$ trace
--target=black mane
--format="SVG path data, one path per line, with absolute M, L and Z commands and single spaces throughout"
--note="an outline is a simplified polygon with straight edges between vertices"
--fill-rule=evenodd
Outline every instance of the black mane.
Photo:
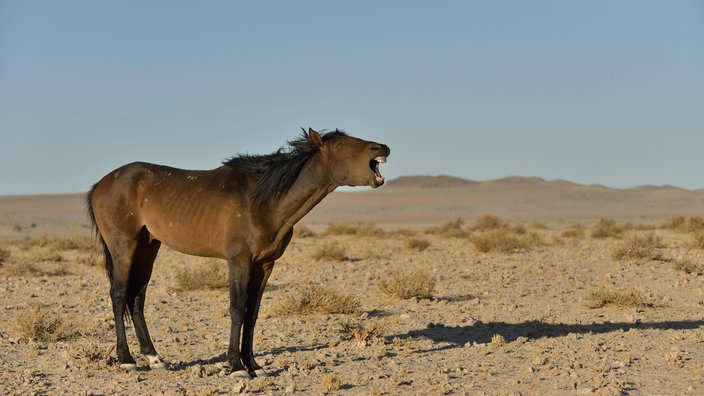
M 239 171 L 258 175 L 259 177 L 252 193 L 253 198 L 260 204 L 267 202 L 287 192 L 297 179 L 304 166 L 319 150 L 310 139 L 304 129 L 302 135 L 297 139 L 288 141 L 288 147 L 283 147 L 268 155 L 259 155 L 241 154 L 224 161 L 223 164 Z M 321 136 L 323 141 L 336 137 L 348 136 L 344 131 L 337 130 L 328 132 L 322 131 Z

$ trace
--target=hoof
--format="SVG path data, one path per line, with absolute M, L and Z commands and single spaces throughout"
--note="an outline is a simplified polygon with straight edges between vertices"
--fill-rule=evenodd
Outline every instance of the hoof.
M 163 362 L 159 362 L 157 363 L 150 363 L 150 369 L 154 370 L 167 369 L 167 364 Z
M 252 374 L 253 374 L 254 377 L 265 378 L 263 377 L 268 377 L 268 373 L 263 369 L 259 368 L 261 369 L 254 370 Z
M 236 370 L 238 371 L 233 371 L 229 376 L 232 378 L 251 379 L 251 377 L 247 370 Z
M 136 371 L 137 369 L 137 365 L 134 363 L 121 363 L 120 366 L 121 370 L 129 372 Z
M 157 355 L 153 355 L 149 356 L 149 354 L 147 357 L 149 361 L 149 365 L 151 370 L 165 369 L 167 368 L 167 364 L 161 360 L 161 358 Z

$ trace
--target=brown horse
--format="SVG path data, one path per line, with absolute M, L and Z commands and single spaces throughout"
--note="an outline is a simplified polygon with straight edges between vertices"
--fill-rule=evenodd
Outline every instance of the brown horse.
M 229 366 L 236 377 L 265 376 L 266 372 L 254 359 L 253 334 L 262 294 L 275 262 L 283 253 L 291 238 L 294 225 L 329 193 L 341 185 L 380 187 L 385 182 L 377 168 L 391 152 L 386 145 L 354 138 L 338 130 L 321 135 L 310 128 L 302 137 L 289 142 L 289 147 L 268 155 L 243 155 L 232 158 L 216 169 L 204 171 L 185 170 L 139 162 L 129 164 L 114 170 L 93 186 L 87 197 L 88 213 L 103 246 L 106 269 L 111 284 L 110 293 L 115 321 L 118 360 L 123 370 L 136 370 L 137 366 L 127 346 L 124 319 L 131 316 L 142 354 L 147 357 L 151 368 L 167 368 L 156 351 L 149 335 L 143 312 L 147 287 L 155 260 L 161 243 L 186 254 L 226 259 L 229 270 L 231 332 L 227 356 Z

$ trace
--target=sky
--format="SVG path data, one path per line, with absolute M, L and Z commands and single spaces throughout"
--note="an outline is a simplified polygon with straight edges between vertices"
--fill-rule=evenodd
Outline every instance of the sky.
M 351 135 L 388 144 L 393 152 L 381 169 L 387 180 L 408 175 L 450 175 L 473 180 L 488 180 L 512 176 L 531 176 L 621 188 L 643 185 L 673 185 L 689 189 L 704 189 L 704 1 L 632 1 L 260 1 L 68 1 L 0 0 L 0 195 L 83 192 L 114 168 L 136 160 L 194 169 L 210 169 L 239 153 L 261 154 L 273 152 L 300 133 L 300 128 L 343 129 Z

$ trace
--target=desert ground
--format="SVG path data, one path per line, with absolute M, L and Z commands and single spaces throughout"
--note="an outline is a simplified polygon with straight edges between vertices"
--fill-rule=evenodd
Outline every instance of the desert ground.
M 704 394 L 704 192 L 649 186 L 621 190 L 533 178 L 516 178 L 479 182 L 446 177 L 409 177 L 392 181 L 376 191 L 334 192 L 301 222 L 286 253 L 277 263 L 264 295 L 255 337 L 255 352 L 270 376 L 245 380 L 230 377 L 224 365 L 229 332 L 228 299 L 225 262 L 185 255 L 164 247 L 159 254 L 147 296 L 146 316 L 157 351 L 169 364 L 168 370 L 149 370 L 147 360 L 140 355 L 133 329 L 128 325 L 128 341 L 140 368 L 135 372 L 121 372 L 116 361 L 114 326 L 106 278 L 98 248 L 91 235 L 81 195 L 0 196 L 0 394 L 234 394 L 465 395 L 603 394 L 608 395 Z

